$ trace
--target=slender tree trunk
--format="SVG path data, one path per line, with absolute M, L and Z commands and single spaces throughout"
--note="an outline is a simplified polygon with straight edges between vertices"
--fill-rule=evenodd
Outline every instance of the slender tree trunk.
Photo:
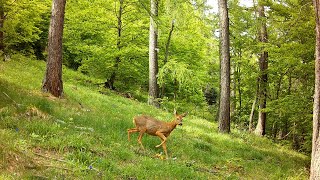
M 292 79 L 292 76 L 290 71 L 289 77 L 287 78 L 289 78 L 288 81 L 288 93 L 286 94 L 291 95 Z
M 253 125 L 254 113 L 257 101 L 257 97 L 255 96 L 252 106 L 250 115 L 249 120 L 249 132 L 252 132 L 254 130 Z
M 168 62 L 169 52 L 169 48 L 171 40 L 175 25 L 173 24 L 175 24 L 175 20 L 172 20 L 171 26 L 168 37 L 166 44 L 165 51 L 164 65 L 165 64 Z
M 267 84 L 268 78 L 267 74 L 268 66 L 268 54 L 269 53 L 264 50 L 263 49 L 259 56 L 260 79 L 259 80 L 260 85 L 259 86 L 259 117 L 257 126 L 255 132 L 256 135 L 263 136 L 265 135 L 266 124 L 266 120 L 267 116 L 265 110 L 266 106 L 267 94 Z M 265 19 L 264 6 L 260 4 L 258 4 L 258 9 L 259 21 L 261 22 L 261 26 L 259 34 L 259 41 L 262 43 L 267 43 L 268 38 L 267 35 L 267 31 Z
M 148 104 L 152 105 L 156 107 L 159 107 L 160 105 L 157 98 L 158 98 L 159 94 L 159 89 L 157 81 L 158 67 L 158 27 L 156 21 L 156 20 L 158 16 L 158 1 L 160 0 L 150 0 L 151 6 L 150 26 L 149 43 L 149 91 Z
M 237 66 L 236 63 L 232 63 L 231 67 L 230 68 L 231 74 L 230 74 L 232 77 L 230 82 L 232 86 L 232 88 L 230 90 L 230 115 L 231 120 L 235 122 L 237 120 L 235 119 L 237 108 L 236 110 L 237 104 L 237 96 L 236 92 L 237 88 L 236 79 Z
M 124 9 L 124 0 L 119 0 L 120 6 L 119 5 L 119 10 L 117 16 L 117 42 L 116 46 L 118 51 L 120 51 L 122 47 L 121 43 L 122 33 L 123 24 L 122 21 L 122 17 Z M 112 90 L 115 90 L 114 82 L 115 82 L 119 65 L 121 61 L 120 55 L 116 56 L 118 57 L 115 57 L 115 64 L 114 64 L 112 72 L 110 77 L 105 83 L 105 88 L 108 88 Z
M 239 104 L 239 111 L 238 116 L 241 117 L 242 109 L 242 99 L 241 84 L 241 63 L 240 63 L 242 60 L 242 49 L 240 49 L 239 56 L 240 62 L 238 62 L 237 69 L 237 79 L 238 85 L 237 83 L 238 88 Z
M 320 122 L 320 2 L 317 0 L 313 0 L 316 18 L 316 41 L 315 52 L 316 56 L 315 63 L 315 91 L 314 95 L 313 116 L 313 131 L 312 146 L 311 163 L 310 174 L 310 178 L 311 180 L 315 180 L 320 179 L 320 140 L 319 136 Z
M 230 42 L 229 37 L 229 20 L 228 15 L 227 0 L 219 0 L 218 3 L 219 8 L 220 30 L 220 95 L 219 118 L 219 132 L 224 133 L 229 133 L 230 131 L 230 55 L 229 46 Z
M 278 125 L 276 120 L 273 124 L 272 131 L 272 136 L 274 140 L 277 138 L 278 130 Z
M 48 55 L 47 66 L 45 76 L 43 82 L 42 88 L 44 92 L 48 92 L 57 97 L 61 97 L 63 93 L 62 72 L 62 43 L 63 31 L 64 19 L 64 15 L 66 0 L 52 0 L 52 9 L 48 41 Z
M 279 80 L 277 85 L 276 98 L 277 100 L 279 98 L 280 94 L 281 87 L 282 81 L 284 74 L 280 74 Z
M 3 60 L 5 60 L 5 51 L 4 38 L 4 34 L 3 30 L 5 18 L 4 5 L 4 1 L 2 0 L 0 0 L 0 51 L 2 51 L 3 55 L 2 53 L 3 57 Z
M 178 83 L 177 79 L 175 77 L 174 82 L 174 101 L 175 103 L 177 99 L 177 95 Z
M 164 65 L 168 62 L 169 52 L 169 48 L 171 40 L 172 35 L 173 33 L 175 20 L 172 20 L 171 27 L 170 29 L 168 38 L 166 43 L 165 52 L 164 64 Z M 163 82 L 161 89 L 161 97 L 163 97 L 165 92 L 165 85 Z
M 256 106 L 258 100 L 259 90 L 259 78 L 257 78 L 256 83 L 257 81 L 256 87 L 257 85 L 256 90 L 256 91 L 254 99 L 252 106 L 250 115 L 249 120 L 249 132 L 253 132 L 254 131 L 254 127 L 253 123 L 254 119 L 254 114 Z

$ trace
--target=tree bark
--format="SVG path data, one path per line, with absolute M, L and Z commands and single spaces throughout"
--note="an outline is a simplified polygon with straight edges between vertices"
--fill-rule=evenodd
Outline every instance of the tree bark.
M 242 98 L 241 83 L 241 63 L 238 63 L 237 72 L 238 91 L 239 101 L 239 109 L 238 116 L 241 117 L 242 111 Z M 240 62 L 242 58 L 241 51 L 240 49 L 240 51 Z
M 291 71 L 288 78 L 288 90 L 287 94 L 290 95 L 291 95 L 292 79 Z
M 237 88 L 236 79 L 237 65 L 238 64 L 235 63 L 231 64 L 230 71 L 231 78 L 230 81 L 231 84 L 229 85 L 233 87 L 231 88 L 230 86 L 230 119 L 235 122 L 236 120 L 235 118 L 237 110 L 237 96 L 236 92 Z
M 257 82 L 256 86 L 257 84 L 255 96 L 252 106 L 250 115 L 249 120 L 249 132 L 253 132 L 255 130 L 254 127 L 253 123 L 254 119 L 254 114 L 256 106 L 258 100 L 259 90 L 259 79 L 258 77 L 256 82 Z
M 259 86 L 259 117 L 257 126 L 255 132 L 256 135 L 263 136 L 265 135 L 266 123 L 267 114 L 265 112 L 267 96 L 267 86 L 268 76 L 267 72 L 268 68 L 268 54 L 265 50 L 261 50 L 263 51 L 259 54 L 259 67 L 260 71 Z M 264 6 L 260 4 L 258 4 L 258 9 L 259 21 L 262 23 L 260 24 L 259 41 L 262 43 L 267 43 L 268 39 L 267 34 L 266 22 L 265 21 L 266 17 L 264 11 Z
M 163 64 L 164 65 L 168 62 L 169 52 L 169 48 L 171 40 L 172 34 L 173 33 L 175 20 L 172 20 L 171 27 L 170 32 L 169 30 L 169 35 L 166 43 L 165 52 L 165 56 Z M 161 97 L 163 97 L 165 92 L 165 85 L 163 82 L 161 89 Z
M 4 6 L 4 2 L 2 1 L 0 1 L 0 51 L 2 51 L 3 60 L 5 60 L 5 55 L 4 51 L 5 53 L 4 38 L 4 34 L 3 30 L 5 18 Z
M 120 51 L 122 47 L 121 43 L 122 33 L 123 24 L 122 23 L 122 17 L 124 9 L 124 0 L 119 0 L 120 6 L 119 5 L 119 10 L 117 16 L 117 42 L 116 46 L 118 51 Z M 115 82 L 119 65 L 121 61 L 120 55 L 119 54 L 116 58 L 115 56 L 115 64 L 114 64 L 112 72 L 110 78 L 105 83 L 105 87 L 111 89 L 111 90 L 115 90 L 114 82 Z
M 45 76 L 43 81 L 42 90 L 50 93 L 56 97 L 61 97 L 63 93 L 62 70 L 62 43 L 63 31 L 64 19 L 64 15 L 66 0 L 52 0 L 52 9 L 50 25 L 49 31 L 48 42 L 48 57 L 46 71 Z
M 230 133 L 230 53 L 229 48 L 230 44 L 229 35 L 229 20 L 228 15 L 227 0 L 219 0 L 218 2 L 219 16 L 220 24 L 219 22 L 220 30 L 220 94 L 219 117 L 219 132 L 224 133 Z
M 157 98 L 158 98 L 159 94 L 159 89 L 157 81 L 158 67 L 158 27 L 156 21 L 156 20 L 158 16 L 158 1 L 160 0 L 150 0 L 151 5 L 150 9 L 151 9 L 150 23 L 149 40 L 149 91 L 148 104 L 157 107 L 161 106 L 160 105 Z
M 249 120 L 249 132 L 252 132 L 254 128 L 253 127 L 254 112 L 255 110 L 257 99 L 257 97 L 255 96 L 252 106 L 250 115 Z
M 310 178 L 311 180 L 315 180 L 320 179 L 320 140 L 319 136 L 320 122 L 320 2 L 317 0 L 313 0 L 314 7 L 316 20 L 316 36 L 315 57 L 315 91 L 314 95 L 313 116 L 313 131 L 312 146 L 311 163 L 310 174 Z
M 175 25 L 174 27 L 175 20 L 172 20 L 171 27 L 169 33 L 168 38 L 166 43 L 165 52 L 164 64 L 166 64 L 168 60 L 169 52 L 169 48 L 171 40 L 171 39 L 174 29 Z
M 276 97 L 276 99 L 278 99 L 280 95 L 280 92 L 283 78 L 285 74 L 282 74 L 281 72 L 277 86 Z

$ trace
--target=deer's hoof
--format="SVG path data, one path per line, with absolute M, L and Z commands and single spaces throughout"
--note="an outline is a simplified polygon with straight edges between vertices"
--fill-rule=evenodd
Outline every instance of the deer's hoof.
M 156 147 L 157 148 L 161 146 L 159 145 L 158 145 L 154 147 Z

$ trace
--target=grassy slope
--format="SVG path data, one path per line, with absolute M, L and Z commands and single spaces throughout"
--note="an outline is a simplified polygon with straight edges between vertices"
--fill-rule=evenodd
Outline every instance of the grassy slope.
M 97 88 L 90 85 L 91 79 L 69 70 L 64 70 L 64 83 L 65 99 L 57 99 L 40 92 L 41 82 L 43 78 L 45 63 L 36 61 L 32 61 L 20 56 L 15 56 L 12 61 L 0 63 L 0 179 L 58 178 L 75 179 L 224 179 L 307 179 L 309 159 L 305 156 L 275 144 L 264 138 L 259 138 L 234 130 L 231 135 L 222 135 L 217 133 L 217 125 L 196 117 L 190 116 L 185 119 L 184 126 L 177 128 L 170 137 L 167 144 L 169 153 L 173 159 L 165 161 L 157 155 L 163 150 L 153 147 L 160 142 L 158 138 L 146 135 L 143 140 L 146 150 L 142 151 L 136 141 L 137 134 L 132 136 L 132 142 L 128 142 L 126 130 L 132 127 L 132 117 L 138 114 L 148 114 L 167 121 L 171 120 L 172 115 L 133 100 L 122 97 L 109 92 L 103 95 L 99 93 Z

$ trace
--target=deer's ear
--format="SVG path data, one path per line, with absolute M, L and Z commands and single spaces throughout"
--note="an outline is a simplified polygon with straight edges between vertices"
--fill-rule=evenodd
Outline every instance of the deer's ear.
M 174 107 L 174 115 L 177 116 L 178 115 L 176 109 Z
M 181 115 L 183 117 L 184 117 L 189 113 L 187 112 L 186 112 Z

